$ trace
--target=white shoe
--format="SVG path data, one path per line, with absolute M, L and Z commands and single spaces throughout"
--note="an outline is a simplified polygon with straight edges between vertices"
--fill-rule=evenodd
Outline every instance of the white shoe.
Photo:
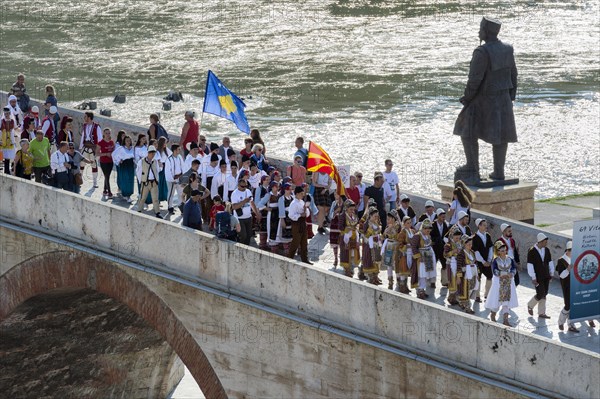
M 131 204 L 132 202 L 133 204 L 133 199 L 131 197 L 127 197 L 127 202 Z

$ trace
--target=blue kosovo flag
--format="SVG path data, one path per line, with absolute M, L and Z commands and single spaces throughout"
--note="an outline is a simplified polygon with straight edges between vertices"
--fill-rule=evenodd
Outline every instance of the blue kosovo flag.
M 203 112 L 213 114 L 229 120 L 236 124 L 239 130 L 248 134 L 250 133 L 250 128 L 244 110 L 246 106 L 244 102 L 226 87 L 222 83 L 213 72 L 209 69 L 207 79 L 204 102 Z

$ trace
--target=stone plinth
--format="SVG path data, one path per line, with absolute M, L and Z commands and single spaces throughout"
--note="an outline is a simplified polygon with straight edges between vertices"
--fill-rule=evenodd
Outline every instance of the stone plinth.
M 472 208 L 504 217 L 533 224 L 534 222 L 534 193 L 538 183 L 528 182 L 522 182 L 518 184 L 488 188 L 484 188 L 468 186 L 475 193 L 476 197 L 472 205 Z M 453 197 L 454 182 L 450 181 L 444 181 L 437 184 L 441 191 L 441 196 L 444 201 L 451 202 Z

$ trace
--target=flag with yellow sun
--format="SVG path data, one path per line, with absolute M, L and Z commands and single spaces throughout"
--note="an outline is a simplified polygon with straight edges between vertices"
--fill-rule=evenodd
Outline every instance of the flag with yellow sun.
M 337 186 L 337 193 L 341 196 L 346 196 L 345 187 L 338 170 L 329 155 L 317 144 L 311 141 L 309 144 L 307 166 L 307 170 L 314 173 L 320 172 L 328 174 L 335 182 Z

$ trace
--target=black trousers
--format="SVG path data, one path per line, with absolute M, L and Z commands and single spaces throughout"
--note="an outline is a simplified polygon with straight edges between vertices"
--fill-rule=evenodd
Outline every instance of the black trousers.
M 292 221 L 292 227 L 291 225 L 292 235 L 292 241 L 289 250 L 288 257 L 293 259 L 295 256 L 297 250 L 300 249 L 300 254 L 302 262 L 308 262 L 307 237 L 307 232 L 306 221 L 305 217 L 301 217 L 296 221 Z
M 55 174 L 55 187 L 61 189 L 72 191 L 72 188 L 70 183 L 69 174 L 68 172 L 60 172 Z
M 41 178 L 43 173 L 44 173 L 50 170 L 50 166 L 45 166 L 47 167 L 33 167 L 34 174 L 35 180 L 38 183 L 42 183 L 42 179 Z
M 548 293 L 550 281 L 550 279 L 544 279 L 540 280 L 538 279 L 537 281 L 539 286 L 535 287 L 536 291 L 536 300 L 541 301 L 539 300 L 545 299 Z
M 110 185 L 110 177 L 113 167 L 113 162 L 109 162 L 111 163 L 100 163 L 100 166 L 102 170 L 104 177 L 104 191 L 106 191 L 111 192 Z
M 250 244 L 250 240 L 253 235 L 252 230 L 252 217 L 244 219 L 239 219 L 241 230 L 239 234 L 239 242 L 243 244 L 248 245 Z

